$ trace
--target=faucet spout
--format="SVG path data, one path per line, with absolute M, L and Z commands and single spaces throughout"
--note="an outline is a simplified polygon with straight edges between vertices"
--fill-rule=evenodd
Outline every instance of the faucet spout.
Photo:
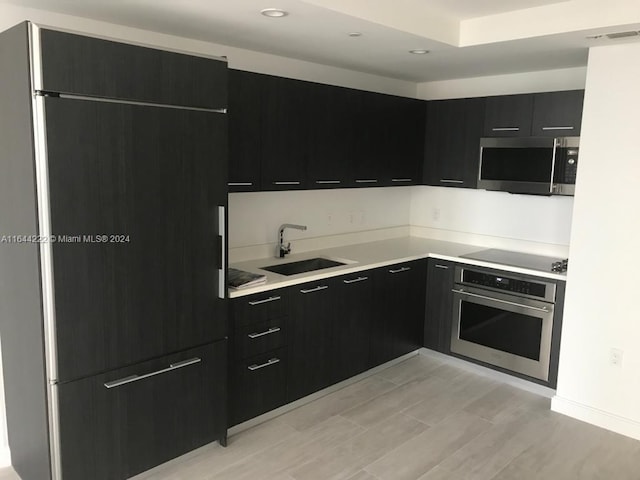
M 282 224 L 278 231 L 278 241 L 277 248 L 276 257 L 280 258 L 284 258 L 286 254 L 290 253 L 291 248 L 290 241 L 286 246 L 284 243 L 284 230 L 288 228 L 301 230 L 304 231 L 308 228 L 304 225 L 290 224 Z

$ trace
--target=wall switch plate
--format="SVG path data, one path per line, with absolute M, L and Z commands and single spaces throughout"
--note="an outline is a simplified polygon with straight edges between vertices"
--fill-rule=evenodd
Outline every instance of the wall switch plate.
M 609 357 L 610 363 L 611 365 L 619 367 L 622 365 L 623 356 L 624 352 L 622 349 L 616 348 L 611 348 Z
M 436 208 L 438 207 L 432 209 L 432 218 L 434 221 L 438 221 L 440 218 L 441 213 L 440 208 Z

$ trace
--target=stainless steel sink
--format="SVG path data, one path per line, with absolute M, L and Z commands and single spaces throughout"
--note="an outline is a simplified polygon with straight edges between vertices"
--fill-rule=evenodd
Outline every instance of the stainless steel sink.
M 318 258 L 313 258 L 305 260 L 262 267 L 260 269 L 287 276 L 318 270 L 344 265 L 347 263 L 320 257 Z

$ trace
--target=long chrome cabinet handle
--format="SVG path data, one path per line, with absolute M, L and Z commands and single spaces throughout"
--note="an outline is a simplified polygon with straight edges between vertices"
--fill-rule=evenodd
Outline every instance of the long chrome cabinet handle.
M 547 127 L 542 127 L 542 130 L 545 131 L 564 130 L 572 130 L 575 128 L 572 126 L 551 126 Z
M 393 177 L 392 182 L 410 182 L 414 180 L 411 178 L 394 178 Z
M 248 370 L 253 371 L 266 367 L 276 364 L 280 362 L 280 358 L 271 358 L 266 362 L 262 364 L 255 364 L 248 366 Z
M 326 285 L 322 285 L 311 289 L 304 289 L 300 290 L 301 293 L 306 294 L 315 292 L 323 290 L 328 288 L 328 286 Z
M 440 182 L 443 183 L 448 183 L 463 184 L 464 182 L 463 180 L 451 179 L 440 179 Z
M 394 274 L 404 272 L 411 270 L 411 268 L 409 267 L 403 267 L 395 270 L 391 269 L 390 268 L 389 273 L 390 273 Z
M 218 297 L 221 299 L 225 299 L 227 295 L 227 287 L 225 279 L 226 273 L 226 251 L 227 247 L 226 242 L 226 211 L 225 206 L 218 206 L 218 234 L 220 238 L 220 246 L 221 252 L 219 252 L 221 259 L 221 266 L 218 272 Z
M 449 267 L 445 265 L 435 264 L 436 269 L 437 268 L 444 269 L 448 269 Z
M 518 127 L 496 127 L 492 128 L 492 131 L 518 131 L 521 129 Z
M 231 186 L 252 186 L 253 184 L 253 182 L 229 182 L 228 185 Z
M 252 301 L 248 302 L 249 305 L 254 306 L 270 302 L 281 300 L 281 296 L 273 296 L 268 298 L 261 300 Z
M 314 182 L 317 184 L 339 184 L 342 182 L 339 180 L 318 180 Z
M 542 312 L 551 312 L 547 307 L 537 307 L 521 304 L 520 303 L 503 300 L 492 297 L 477 294 L 473 293 L 467 292 L 463 290 L 452 289 L 452 292 L 474 297 L 485 299 L 497 302 L 511 305 Z
M 131 383 L 142 380 L 147 378 L 165 373 L 199 363 L 201 362 L 201 358 L 195 357 L 190 359 L 171 364 L 166 368 L 157 371 L 142 375 L 133 375 L 114 381 L 104 383 L 104 386 L 108 389 L 114 388 Z
M 248 334 L 249 339 L 253 339 L 272 334 L 280 331 L 282 329 L 279 327 L 273 327 L 271 328 L 270 328 L 266 331 L 258 333 L 254 333 Z
M 355 182 L 358 183 L 376 183 L 379 181 L 376 179 L 356 179 Z
M 354 279 L 348 280 L 343 280 L 343 283 L 347 284 L 351 284 L 363 281 L 368 280 L 368 277 L 359 277 Z
M 299 185 L 302 183 L 299 181 L 274 181 L 273 184 L 276 185 Z

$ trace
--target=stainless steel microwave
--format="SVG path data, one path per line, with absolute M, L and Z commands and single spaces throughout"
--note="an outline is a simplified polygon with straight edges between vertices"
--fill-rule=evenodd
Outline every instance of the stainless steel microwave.
M 536 137 L 512 138 L 480 138 L 480 158 L 477 188 L 515 193 L 546 195 L 574 195 L 579 151 L 579 137 L 558 137 L 554 138 Z

